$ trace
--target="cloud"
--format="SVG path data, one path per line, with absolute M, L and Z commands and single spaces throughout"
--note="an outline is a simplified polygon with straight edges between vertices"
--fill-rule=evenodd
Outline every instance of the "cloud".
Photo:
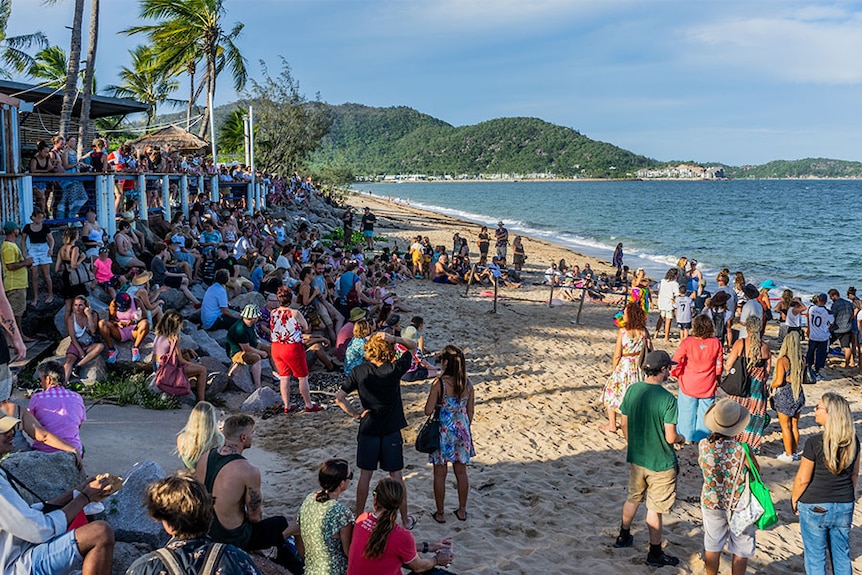
M 839 84 L 862 84 L 862 63 L 857 56 L 862 50 L 862 12 L 849 12 L 833 7 L 814 6 L 800 9 L 781 15 L 721 20 L 690 28 L 683 36 L 694 50 L 684 58 L 692 64 L 702 67 L 713 67 L 719 75 L 734 76 L 740 71 L 746 71 L 766 78 L 795 83 Z

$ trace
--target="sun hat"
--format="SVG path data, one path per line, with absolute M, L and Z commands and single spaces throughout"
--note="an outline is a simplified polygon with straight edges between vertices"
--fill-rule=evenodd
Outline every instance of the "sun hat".
M 354 323 L 359 320 L 364 318 L 366 315 L 366 311 L 359 307 L 355 307 L 350 310 L 349 317 L 349 321 Z
M 714 432 L 730 437 L 732 437 L 742 432 L 748 424 L 751 416 L 749 411 L 744 407 L 732 399 L 726 398 L 721 398 L 708 408 L 704 416 L 704 421 L 707 428 Z
M 3 226 L 3 229 L 6 234 L 8 234 L 16 230 L 20 229 L 19 223 L 12 221 L 6 221 Z
M 647 354 L 645 358 L 642 366 L 644 370 L 654 371 L 659 370 L 664 367 L 669 367 L 675 363 L 671 359 L 671 358 L 667 352 L 663 350 L 656 350 Z
M 499 220 L 497 223 L 498 226 L 503 226 L 504 224 L 502 220 Z
M 241 318 L 252 319 L 258 319 L 261 315 L 261 310 L 259 306 L 255 304 L 247 304 L 243 309 L 241 313 Z
M 0 416 L 0 434 L 4 434 L 13 429 L 19 422 L 20 424 L 20 419 L 2 413 Z
M 777 287 L 773 280 L 769 279 L 766 280 L 760 284 L 760 289 L 774 289 Z
M 132 284 L 136 286 L 141 286 L 152 280 L 153 276 L 152 271 L 146 271 L 139 274 L 132 279 Z
M 715 293 L 712 297 L 712 305 L 718 307 L 727 304 L 730 299 L 730 294 L 726 291 L 721 290 Z
M 132 304 L 132 300 L 131 296 L 127 293 L 119 293 L 115 298 L 114 302 L 119 312 L 125 312 L 129 310 Z
M 756 299 L 759 295 L 759 291 L 754 285 L 749 283 L 743 287 L 743 292 L 746 298 L 751 300 Z

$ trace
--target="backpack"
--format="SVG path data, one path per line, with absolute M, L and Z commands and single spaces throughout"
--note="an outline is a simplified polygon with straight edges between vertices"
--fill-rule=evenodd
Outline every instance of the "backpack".
M 717 337 L 721 343 L 723 347 L 726 347 L 726 325 L 725 312 L 719 309 L 710 308 L 715 331 L 715 337 Z

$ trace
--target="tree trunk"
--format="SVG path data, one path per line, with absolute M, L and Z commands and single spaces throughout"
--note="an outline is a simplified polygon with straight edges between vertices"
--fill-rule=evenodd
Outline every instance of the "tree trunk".
M 207 93 L 207 105 L 199 135 L 200 137 L 205 139 L 206 134 L 209 127 L 209 119 L 214 111 L 209 104 L 214 101 L 216 86 L 216 50 L 214 45 L 207 55 L 207 68 L 208 72 Z
M 187 108 L 186 131 L 190 131 L 190 118 L 193 106 L 196 100 L 196 96 L 194 84 L 196 64 L 195 62 L 190 62 L 187 68 L 187 72 L 190 79 L 190 94 Z
M 77 94 L 77 84 L 82 42 L 82 27 L 84 0 L 76 0 L 69 55 L 69 59 L 60 120 L 59 135 L 65 138 L 69 131 L 74 104 Z
M 79 118 L 78 157 L 82 157 L 85 144 L 85 138 L 89 135 L 90 125 L 90 118 L 91 100 L 93 92 L 93 81 L 95 69 L 95 64 L 98 41 L 98 34 L 100 10 L 100 0 L 92 0 L 86 67 L 84 78 L 81 112 Z

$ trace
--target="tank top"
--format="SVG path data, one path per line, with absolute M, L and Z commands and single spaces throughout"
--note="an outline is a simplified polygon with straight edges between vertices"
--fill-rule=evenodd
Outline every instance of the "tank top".
M 90 224 L 91 228 L 90 232 L 87 236 L 87 241 L 96 244 L 101 243 L 103 239 L 103 231 L 100 226 L 99 222 L 95 222 Z
M 134 298 L 132 298 L 131 305 L 129 309 L 124 312 L 118 311 L 116 312 L 116 316 L 118 321 L 124 321 L 131 322 L 135 321 L 136 317 L 137 311 Z
M 212 539 L 218 542 L 231 544 L 243 548 L 251 538 L 252 527 L 250 522 L 246 521 L 235 529 L 228 529 L 221 525 L 215 513 L 209 532 Z M 222 455 L 218 453 L 218 448 L 212 448 L 209 453 L 207 459 L 207 469 L 204 484 L 208 492 L 212 495 L 215 479 L 224 466 L 235 460 L 245 459 L 242 455 L 236 454 Z
M 272 331 L 272 343 L 276 342 L 284 344 L 302 344 L 302 330 L 290 308 L 278 308 L 272 312 L 270 320 L 270 327 Z

